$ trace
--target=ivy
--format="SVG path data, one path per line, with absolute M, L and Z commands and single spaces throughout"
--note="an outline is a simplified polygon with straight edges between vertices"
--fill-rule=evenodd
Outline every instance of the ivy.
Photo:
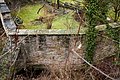
M 96 45 L 96 40 L 97 34 L 96 36 L 97 32 L 95 29 L 96 28 L 89 28 L 87 32 L 86 33 L 86 52 L 85 56 L 86 60 L 90 62 L 91 63 L 92 63 L 94 54 L 94 52 Z
M 107 24 L 106 18 L 108 17 L 106 15 L 108 11 L 108 1 L 104 0 L 85 0 L 87 4 L 87 10 L 86 14 L 88 25 L 87 24 L 88 29 L 86 33 L 86 46 L 85 59 L 91 63 L 93 62 L 94 53 L 96 45 L 96 39 L 98 32 L 95 28 L 96 25 L 97 27 L 98 23 L 102 22 L 102 24 L 106 23 Z
M 102 15 L 100 17 L 103 17 L 103 21 L 105 22 L 106 26 L 108 27 L 106 28 L 106 33 L 108 35 L 108 37 L 110 37 L 114 42 L 117 49 L 117 51 L 116 51 L 116 57 L 119 59 L 120 59 L 120 28 L 119 27 L 118 28 L 112 28 L 113 27 L 109 25 L 106 19 L 107 18 L 107 11 L 108 11 L 108 8 L 107 7 L 110 5 L 107 5 L 106 8 L 103 8 L 104 9 L 103 11 L 105 12 L 105 15 Z M 109 3 L 108 1 L 107 3 Z M 108 0 L 109 1 L 109 0 Z
M 88 29 L 86 33 L 86 49 L 85 56 L 86 60 L 90 62 L 91 63 L 92 63 L 94 54 L 94 49 L 95 51 L 96 44 L 97 30 L 96 31 L 95 27 L 97 24 L 96 25 L 97 20 L 95 16 L 96 16 L 97 10 L 97 5 L 98 7 L 96 0 L 90 0 L 86 2 L 88 3 L 86 15 L 87 16 L 88 24 Z
M 119 33 L 120 35 L 119 31 L 120 29 L 119 28 L 115 28 L 115 29 L 110 26 L 107 26 L 106 31 L 106 32 L 110 38 L 111 37 L 114 41 L 115 40 L 116 43 L 120 42 L 119 41 Z

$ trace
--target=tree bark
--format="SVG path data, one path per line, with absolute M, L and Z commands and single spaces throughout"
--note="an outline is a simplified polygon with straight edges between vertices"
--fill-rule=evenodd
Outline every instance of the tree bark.
M 115 15 L 114 22 L 117 22 L 118 12 L 117 8 L 116 10 L 115 8 Z
M 59 0 L 57 0 L 57 9 L 59 9 L 60 4 Z

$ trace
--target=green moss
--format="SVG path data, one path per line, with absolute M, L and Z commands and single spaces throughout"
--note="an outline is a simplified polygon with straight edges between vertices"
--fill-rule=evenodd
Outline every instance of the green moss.
M 75 21 L 71 15 L 71 13 L 61 16 L 59 16 L 54 20 L 53 24 L 53 28 L 56 29 L 73 29 L 79 26 L 79 24 Z
M 44 14 L 44 10 L 42 9 L 39 13 L 38 15 L 37 13 L 38 9 L 43 6 L 41 5 L 43 4 L 35 4 L 33 5 L 27 5 L 21 8 L 20 12 L 18 14 L 19 17 L 22 18 L 24 23 L 22 24 L 26 27 L 23 28 L 28 29 L 46 29 L 46 24 L 40 23 L 42 24 L 33 24 L 32 21 L 34 21 L 34 20 L 39 18 L 41 16 L 46 16 Z M 53 19 L 52 29 L 70 29 L 73 28 L 71 29 L 76 28 L 79 26 L 79 23 L 74 20 L 72 16 L 72 15 L 73 14 L 71 10 L 68 14 L 56 16 L 54 20 Z
M 36 26 L 35 27 L 32 23 L 31 25 L 31 21 L 33 21 L 41 15 L 42 14 L 37 14 L 38 9 L 42 6 L 38 4 L 34 5 L 27 5 L 21 8 L 20 13 L 19 11 L 18 16 L 22 18 L 24 23 L 23 26 L 24 24 L 25 28 L 32 29 L 36 28 L 35 29 L 40 27 L 42 25 Z
M 113 8 L 109 9 L 108 13 L 107 14 L 107 15 L 110 19 L 114 20 L 115 15 L 114 10 Z

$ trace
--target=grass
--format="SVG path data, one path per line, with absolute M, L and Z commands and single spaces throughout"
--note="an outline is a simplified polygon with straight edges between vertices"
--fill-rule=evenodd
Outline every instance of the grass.
M 22 18 L 24 23 L 23 26 L 24 24 L 25 28 L 30 29 L 36 29 L 41 28 L 42 25 L 39 25 L 35 26 L 30 23 L 32 21 L 40 16 L 42 14 L 37 14 L 38 9 L 42 6 L 38 4 L 34 5 L 27 5 L 21 8 L 20 13 L 19 11 L 18 16 Z
M 70 13 L 62 16 L 58 16 L 54 21 L 53 24 L 53 28 L 56 29 L 73 29 L 77 27 L 78 26 L 79 26 L 77 22 L 75 21 L 71 15 L 73 13 Z
M 41 16 L 46 16 L 44 14 L 44 10 L 41 10 L 39 14 L 37 14 L 38 9 L 43 6 L 41 5 L 43 4 L 35 4 L 33 5 L 27 5 L 21 8 L 20 12 L 18 14 L 19 17 L 22 18 L 24 23 L 22 24 L 26 27 L 23 28 L 28 29 L 46 29 L 46 24 L 41 23 L 43 24 L 37 24 L 35 25 L 30 22 L 33 21 Z M 73 13 L 71 10 L 68 14 L 56 16 L 54 20 L 53 19 L 52 29 L 72 29 L 77 27 L 80 25 L 73 19 L 72 15 Z

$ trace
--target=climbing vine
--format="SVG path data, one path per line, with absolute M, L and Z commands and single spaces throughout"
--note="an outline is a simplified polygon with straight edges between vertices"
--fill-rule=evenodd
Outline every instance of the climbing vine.
M 97 32 L 95 28 L 95 27 L 97 24 L 96 25 L 97 19 L 95 18 L 96 14 L 95 16 L 97 9 L 97 5 L 98 7 L 96 0 L 86 0 L 87 4 L 88 2 L 87 9 L 88 9 L 86 15 L 87 15 L 88 25 L 88 31 L 86 33 L 86 51 L 85 56 L 86 60 L 90 62 L 91 64 L 93 60 L 93 57 L 94 53 L 93 55 L 95 48 L 96 44 L 96 40 Z
M 86 60 L 90 62 L 91 64 L 93 62 L 93 58 L 96 45 L 96 39 L 98 32 L 95 28 L 95 26 L 99 25 L 97 24 L 103 24 L 108 22 L 105 21 L 107 17 L 106 16 L 108 9 L 108 1 L 104 0 L 86 0 L 87 6 L 87 10 L 86 14 L 88 23 L 87 27 L 88 25 L 88 29 L 86 33 L 86 49 L 85 56 Z

